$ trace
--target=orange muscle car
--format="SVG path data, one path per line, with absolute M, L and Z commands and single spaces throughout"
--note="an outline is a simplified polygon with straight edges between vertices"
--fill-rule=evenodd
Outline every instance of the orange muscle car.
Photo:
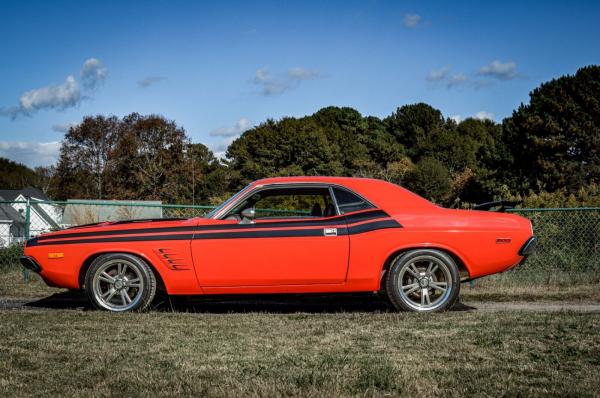
M 535 241 L 530 221 L 514 214 L 469 210 L 454 210 L 442 208 L 399 186 L 376 179 L 325 177 L 285 177 L 264 179 L 250 184 L 203 218 L 146 220 L 109 222 L 77 227 L 38 236 L 28 241 L 21 261 L 24 266 L 39 273 L 49 286 L 84 290 L 95 307 L 112 311 L 147 310 L 159 288 L 169 295 L 207 295 L 222 294 L 383 292 L 397 309 L 422 312 L 447 310 L 457 301 L 461 282 L 504 271 L 522 262 L 533 249 Z

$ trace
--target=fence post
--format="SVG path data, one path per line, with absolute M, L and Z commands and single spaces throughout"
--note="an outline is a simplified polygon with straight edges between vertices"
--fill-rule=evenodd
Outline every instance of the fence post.
M 30 198 L 28 197 L 26 198 L 25 219 L 25 240 L 28 240 L 30 237 L 30 229 L 31 213 Z M 25 282 L 29 282 L 30 277 L 29 270 L 24 267 L 23 268 L 23 277 Z
M 25 238 L 26 240 L 30 238 L 30 217 L 31 219 L 30 210 L 30 199 L 26 198 L 25 220 Z

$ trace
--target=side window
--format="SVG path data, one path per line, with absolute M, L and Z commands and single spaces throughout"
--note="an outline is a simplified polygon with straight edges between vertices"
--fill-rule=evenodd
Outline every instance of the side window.
M 362 210 L 373 208 L 373 206 L 355 194 L 347 190 L 336 187 L 334 187 L 333 190 L 337 204 L 341 214 Z
M 247 208 L 253 207 L 256 212 L 256 219 L 283 219 L 296 218 L 329 217 L 336 215 L 335 206 L 328 187 L 287 187 L 283 188 L 270 188 L 259 191 L 247 198 L 229 213 L 228 217 L 232 217 L 236 219 L 241 219 L 241 211 Z
M 257 200 L 254 204 L 257 219 L 272 218 L 307 217 L 321 216 L 326 205 L 326 200 L 322 195 L 308 194 L 284 194 L 267 195 Z

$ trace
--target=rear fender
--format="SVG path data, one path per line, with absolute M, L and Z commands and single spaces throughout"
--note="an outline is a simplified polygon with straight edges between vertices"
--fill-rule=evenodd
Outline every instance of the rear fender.
M 455 261 L 461 272 L 461 278 L 464 278 L 463 272 L 466 272 L 466 277 L 467 279 L 472 275 L 471 266 L 462 253 L 454 248 L 446 245 L 435 243 L 422 243 L 418 244 L 403 245 L 387 252 L 386 260 L 379 269 L 379 275 L 382 276 L 384 272 L 388 269 L 394 259 L 401 254 L 412 250 L 425 249 L 431 249 L 443 251 L 452 257 Z

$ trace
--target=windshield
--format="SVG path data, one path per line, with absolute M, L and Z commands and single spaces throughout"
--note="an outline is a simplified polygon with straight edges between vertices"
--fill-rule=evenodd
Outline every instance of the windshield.
M 207 218 L 211 218 L 221 210 L 236 199 L 252 185 L 250 184 L 232 196 L 224 202 L 218 206 L 208 213 L 205 217 Z

